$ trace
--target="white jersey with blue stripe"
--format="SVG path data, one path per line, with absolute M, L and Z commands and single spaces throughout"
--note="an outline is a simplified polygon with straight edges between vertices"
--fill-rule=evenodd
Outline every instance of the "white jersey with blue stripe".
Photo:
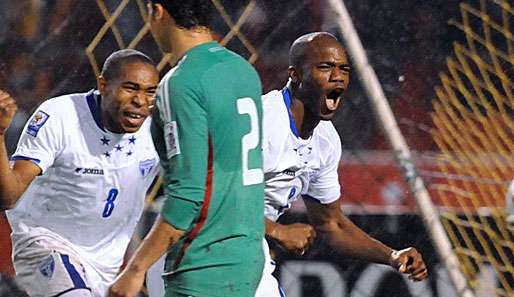
M 338 166 L 341 156 L 341 142 L 338 134 L 333 125 L 330 121 L 322 121 L 317 125 L 309 139 L 303 139 L 299 137 L 295 127 L 294 121 L 289 112 L 291 101 L 288 89 L 284 87 L 283 91 L 272 91 L 262 97 L 263 107 L 263 157 L 265 177 L 265 217 L 275 222 L 283 212 L 290 207 L 292 201 L 296 200 L 301 195 L 308 195 L 323 204 L 327 204 L 336 201 L 340 195 L 340 187 L 338 177 Z
M 41 237 L 54 239 L 72 249 L 107 279 L 113 279 L 122 263 L 126 249 L 143 209 L 145 195 L 158 171 L 158 156 L 154 148 L 150 131 L 150 119 L 146 120 L 137 133 L 117 134 L 107 131 L 102 126 L 98 102 L 99 94 L 92 91 L 88 93 L 66 95 L 48 100 L 42 104 L 27 123 L 19 141 L 13 160 L 31 160 L 41 168 L 42 174 L 36 177 L 14 208 L 6 213 L 12 229 L 13 255 Z

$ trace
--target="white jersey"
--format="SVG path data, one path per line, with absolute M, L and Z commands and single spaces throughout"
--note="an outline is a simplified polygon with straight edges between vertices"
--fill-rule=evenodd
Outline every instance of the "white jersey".
M 275 222 L 283 212 L 301 195 L 306 195 L 316 199 L 321 203 L 326 204 L 336 201 L 340 195 L 340 188 L 337 169 L 341 155 L 341 144 L 339 136 L 333 125 L 330 121 L 321 121 L 315 128 L 311 137 L 306 140 L 300 138 L 297 134 L 293 119 L 288 112 L 291 102 L 288 89 L 272 91 L 262 97 L 263 107 L 263 158 L 265 177 L 265 217 Z
M 107 280 L 112 280 L 116 275 L 122 263 L 124 254 L 143 209 L 145 195 L 158 171 L 158 156 L 154 148 L 150 131 L 150 119 L 146 120 L 142 127 L 136 133 L 116 134 L 103 129 L 98 106 L 98 93 L 92 91 L 88 93 L 67 95 L 48 100 L 41 105 L 26 125 L 12 159 L 17 160 L 31 160 L 41 168 L 42 174 L 35 179 L 14 208 L 6 213 L 12 229 L 13 255 L 40 238 L 50 239 L 66 246 L 77 254 Z

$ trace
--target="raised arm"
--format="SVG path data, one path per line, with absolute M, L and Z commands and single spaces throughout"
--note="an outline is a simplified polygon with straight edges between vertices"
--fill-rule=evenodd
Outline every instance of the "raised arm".
M 5 141 L 5 134 L 17 110 L 17 106 L 14 99 L 6 92 L 0 90 L 0 210 L 4 210 L 13 208 L 18 200 L 29 185 L 36 176 L 41 173 L 41 169 L 31 161 L 21 160 L 16 161 L 13 167 L 10 166 Z

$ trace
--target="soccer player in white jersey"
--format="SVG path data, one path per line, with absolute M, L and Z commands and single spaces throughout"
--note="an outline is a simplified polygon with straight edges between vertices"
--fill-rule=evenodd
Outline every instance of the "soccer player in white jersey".
M 370 237 L 350 221 L 341 211 L 340 192 L 337 169 L 341 155 L 341 144 L 339 136 L 330 120 L 334 115 L 341 102 L 343 93 L 348 85 L 350 69 L 345 51 L 333 35 L 323 32 L 317 32 L 302 36 L 295 41 L 290 50 L 289 82 L 281 91 L 275 90 L 263 96 L 263 154 L 265 178 L 265 206 L 266 236 L 279 244 L 288 250 L 302 255 L 312 242 L 316 234 L 320 235 L 336 250 L 346 255 L 367 261 L 389 265 L 401 272 L 408 274 L 410 279 L 417 281 L 425 279 L 427 275 L 426 266 L 420 254 L 413 247 L 397 251 Z M 290 207 L 291 202 L 302 196 L 313 226 L 302 224 L 282 225 L 276 222 L 282 213 Z M 263 275 L 256 297 L 275 297 L 284 296 L 276 280 L 271 274 L 275 267 L 268 254 Z
M 159 79 L 159 75 L 150 58 L 136 50 L 120 50 L 108 57 L 97 80 L 98 89 L 84 93 L 65 95 L 45 101 L 35 112 L 26 125 L 12 159 L 14 163 L 10 166 L 5 146 L 4 135 L 16 111 L 16 102 L 7 92 L 0 91 L 0 206 L 2 210 L 7 209 L 7 217 L 12 228 L 13 258 L 17 281 L 33 297 L 61 296 L 66 297 L 102 297 L 117 274 L 122 263 L 125 251 L 142 212 L 146 192 L 158 172 L 158 156 L 154 148 L 149 128 L 151 112 Z

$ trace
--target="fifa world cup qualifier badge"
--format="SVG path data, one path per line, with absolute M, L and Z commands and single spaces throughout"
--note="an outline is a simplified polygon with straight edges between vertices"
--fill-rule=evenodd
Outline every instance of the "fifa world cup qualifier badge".
M 167 123 L 164 127 L 164 133 L 165 141 L 167 152 L 167 158 L 169 159 L 174 156 L 180 154 L 180 149 L 179 140 L 176 121 L 174 121 Z
M 31 120 L 27 127 L 27 128 L 26 132 L 30 135 L 34 137 L 36 137 L 38 133 L 41 128 L 46 122 L 50 116 L 46 113 L 45 112 L 40 110 L 34 116 Z

